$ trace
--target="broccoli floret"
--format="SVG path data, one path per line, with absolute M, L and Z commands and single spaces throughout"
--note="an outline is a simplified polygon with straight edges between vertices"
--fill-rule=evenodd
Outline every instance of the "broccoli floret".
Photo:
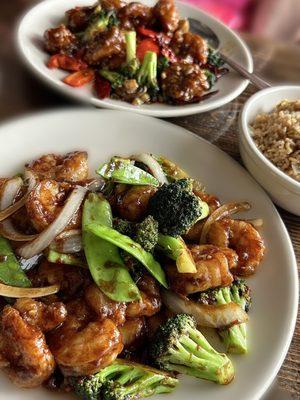
M 157 332 L 152 342 L 149 353 L 152 360 L 157 367 L 170 371 L 174 371 L 192 376 L 209 380 L 222 384 L 227 384 L 234 378 L 234 369 L 232 363 L 225 354 L 218 353 L 207 341 L 203 335 L 197 330 L 194 318 L 186 314 L 179 314 L 171 318 Z
M 156 220 L 151 216 L 147 216 L 141 223 L 134 223 L 124 220 L 118 218 L 114 219 L 114 229 L 115 229 L 122 234 L 128 236 L 143 247 L 147 252 L 153 252 L 154 249 L 158 241 L 158 224 Z
M 105 11 L 107 10 L 101 10 L 101 6 L 97 6 L 94 11 L 90 18 L 90 21 L 88 26 L 84 32 L 82 36 L 82 40 L 86 42 L 92 40 L 96 34 L 100 33 L 114 25 L 118 25 L 119 21 L 114 10 Z
M 150 346 L 149 353 L 154 365 L 161 369 L 169 371 L 173 371 L 216 382 L 220 384 L 227 384 L 234 378 L 234 368 L 229 358 L 224 354 L 219 353 L 210 345 L 202 334 L 197 330 L 194 318 L 186 314 L 179 314 L 174 317 L 170 318 L 157 332 Z
M 148 88 L 148 93 L 153 94 L 158 93 L 159 89 L 157 81 L 157 54 L 154 52 L 148 51 L 144 57 L 144 59 L 141 67 L 137 75 L 137 80 L 140 86 L 144 86 Z
M 204 218 L 208 215 L 209 211 L 208 205 L 192 193 L 192 179 L 180 179 L 168 185 L 165 184 L 152 196 L 149 202 L 149 214 L 153 216 L 158 222 L 160 232 L 167 235 L 177 237 L 187 232 L 192 225 L 198 220 Z
M 211 305 L 215 304 L 219 305 L 226 304 L 233 302 L 239 305 L 244 311 L 248 312 L 251 304 L 251 295 L 249 287 L 246 284 L 244 280 L 237 279 L 228 287 L 218 288 L 209 290 L 198 295 L 197 301 L 203 304 L 209 304 Z M 243 354 L 247 353 L 247 326 L 245 322 L 241 324 L 237 324 L 225 329 L 219 329 L 218 332 L 226 346 L 227 352 L 238 354 Z
M 123 85 L 125 80 L 124 76 L 117 72 L 116 72 L 103 69 L 99 71 L 100 76 L 101 76 L 110 82 L 113 89 L 115 89 L 122 86 Z
M 141 398 L 148 397 L 154 394 L 167 393 L 172 391 L 179 381 L 165 373 L 146 366 L 119 359 L 109 366 L 92 376 L 83 378 L 72 378 L 71 385 L 74 389 L 77 395 L 84 400 L 135 400 Z
M 136 75 L 140 67 L 140 63 L 138 59 L 136 57 L 136 32 L 134 31 L 130 31 L 125 33 L 126 49 L 126 63 L 122 66 L 121 71 L 126 77 L 130 78 L 134 78 Z
M 117 218 L 115 218 L 113 222 L 113 227 L 119 232 L 124 235 L 126 235 L 132 238 L 135 230 L 135 224 L 129 221 L 123 219 Z
M 134 237 L 134 240 L 142 246 L 145 250 L 152 253 L 158 241 L 158 223 L 152 216 L 148 216 L 140 223 L 136 225 L 136 229 Z
M 219 52 L 215 50 L 211 49 L 209 49 L 208 53 L 208 57 L 207 64 L 208 64 L 217 68 L 219 68 L 223 66 L 224 65 L 224 61 L 221 57 Z

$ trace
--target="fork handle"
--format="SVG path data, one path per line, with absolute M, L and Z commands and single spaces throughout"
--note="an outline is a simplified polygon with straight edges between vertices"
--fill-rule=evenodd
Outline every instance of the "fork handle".
M 244 77 L 248 79 L 256 88 L 261 89 L 262 89 L 270 87 L 272 86 L 267 82 L 253 73 L 248 72 L 245 68 L 227 56 L 222 53 L 220 53 L 221 58 L 230 66 Z

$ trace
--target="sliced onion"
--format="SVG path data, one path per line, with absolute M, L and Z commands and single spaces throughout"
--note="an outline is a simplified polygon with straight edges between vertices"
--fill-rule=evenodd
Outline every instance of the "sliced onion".
M 55 239 L 50 245 L 50 249 L 58 252 L 63 253 L 71 254 L 80 252 L 82 249 L 82 239 L 81 230 L 77 229 L 73 229 L 75 230 L 70 230 L 63 232 L 55 238 Z
M 22 187 L 23 183 L 22 179 L 19 177 L 14 177 L 8 181 L 3 185 L 2 192 L 0 198 L 0 211 L 7 209 L 7 207 L 11 206 L 18 193 Z M 33 240 L 37 235 L 27 235 L 20 232 L 15 228 L 11 220 L 8 218 L 0 223 L 0 232 L 2 236 L 10 240 L 17 241 L 26 241 Z
M 205 244 L 207 235 L 213 223 L 228 216 L 238 212 L 250 210 L 251 206 L 248 202 L 235 202 L 231 203 L 225 204 L 215 210 L 207 219 L 204 224 L 201 232 L 200 243 L 201 244 Z
M 79 208 L 85 196 L 87 189 L 82 187 L 78 186 L 72 192 L 58 216 L 52 224 L 48 226 L 45 230 L 38 235 L 36 239 L 31 242 L 24 245 L 17 250 L 18 254 L 22 257 L 28 259 L 39 253 L 49 246 L 52 241 L 63 231 Z
M 0 283 L 0 295 L 2 296 L 16 298 L 33 298 L 46 296 L 57 293 L 59 291 L 60 287 L 59 285 L 52 285 L 47 287 L 35 288 L 24 288 L 11 286 Z
M 147 166 L 151 174 L 158 180 L 161 185 L 164 184 L 168 184 L 168 181 L 164 173 L 162 168 L 158 162 L 149 154 L 145 153 L 140 153 L 142 154 L 133 155 L 131 158 L 144 164 Z
M 97 192 L 101 191 L 104 187 L 105 186 L 105 182 L 104 179 L 100 178 L 95 178 L 89 182 L 85 187 L 91 192 Z
M 4 220 L 17 211 L 24 205 L 26 201 L 29 194 L 34 187 L 36 185 L 37 181 L 35 174 L 31 171 L 30 170 L 26 170 L 24 174 L 25 180 L 28 181 L 28 186 L 26 194 L 19 200 L 13 204 L 10 205 L 5 207 L 5 208 L 0 211 L 0 222 Z
M 163 290 L 162 293 L 162 301 L 173 313 L 186 313 L 193 316 L 196 319 L 197 325 L 205 327 L 218 328 L 222 329 L 248 321 L 248 314 L 240 307 L 234 303 L 230 303 L 216 306 L 210 305 L 204 305 L 194 302 L 183 296 L 178 295 L 171 291 Z

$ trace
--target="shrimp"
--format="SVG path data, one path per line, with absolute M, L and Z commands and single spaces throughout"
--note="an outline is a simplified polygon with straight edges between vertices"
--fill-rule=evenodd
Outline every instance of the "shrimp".
M 67 376 L 77 376 L 94 374 L 106 366 L 112 363 L 118 355 L 123 350 L 122 336 L 114 322 L 110 319 L 101 320 L 96 318 L 91 320 L 92 315 L 86 307 L 82 299 L 78 302 L 73 302 L 68 308 L 68 315 L 65 322 L 57 329 L 49 334 L 49 346 L 62 372 Z
M 122 337 L 122 342 L 125 348 L 130 348 L 133 344 L 136 348 L 136 346 L 140 340 L 141 340 L 145 333 L 145 320 L 142 316 L 142 318 L 135 318 L 129 319 L 125 322 L 123 326 L 119 327 Z
M 169 32 L 173 32 L 177 29 L 179 22 L 180 19 L 178 10 L 175 4 L 174 5 L 174 0 L 159 0 L 155 6 L 154 9 L 154 15 L 160 22 L 164 31 L 168 33 Z
M 20 387 L 29 388 L 40 386 L 43 382 L 49 378 L 54 371 L 55 367 L 55 360 L 46 343 L 45 336 L 39 328 L 28 323 L 20 314 L 18 310 L 10 306 L 6 306 L 2 312 L 1 321 L 0 347 L 1 359 L 0 367 L 6 372 L 13 383 Z
M 55 328 L 59 325 L 66 319 L 67 313 L 66 307 L 63 303 L 59 302 L 55 302 L 48 305 L 38 301 L 31 299 L 23 298 L 17 300 L 14 305 L 14 306 L 19 312 L 26 323 L 36 326 L 42 330 L 42 332 L 46 332 L 51 330 Z
M 30 193 L 25 205 L 30 220 L 35 229 L 39 232 L 43 231 L 46 228 L 56 219 L 63 207 L 63 204 L 67 197 L 68 193 L 63 185 L 54 180 L 42 180 Z M 77 211 L 67 226 L 67 229 L 75 229 L 81 227 L 81 210 Z
M 87 179 L 89 171 L 88 166 L 87 153 L 83 151 L 77 151 L 68 153 L 64 156 L 54 155 L 56 154 L 50 154 L 44 155 L 38 159 L 27 165 L 26 168 L 34 172 L 40 180 L 46 179 L 72 182 L 83 181 Z
M 141 299 L 132 302 L 127 305 L 126 317 L 131 318 L 135 318 L 143 316 L 149 317 L 155 314 L 160 310 L 161 306 L 161 299 L 158 285 L 155 280 L 149 275 L 144 275 L 143 278 L 138 281 L 137 285 L 140 290 L 141 294 Z
M 176 292 L 184 295 L 188 295 L 194 293 L 204 291 L 210 288 L 214 288 L 220 286 L 227 286 L 231 284 L 233 280 L 233 277 L 229 269 L 229 264 L 227 258 L 221 250 L 215 246 L 199 245 L 191 245 L 189 247 L 194 260 L 196 264 L 197 272 L 195 273 L 179 273 L 175 263 L 171 262 L 166 265 L 166 270 L 170 283 L 172 289 Z
M 109 318 L 114 321 L 116 325 L 122 325 L 125 321 L 126 304 L 121 302 L 116 302 L 110 299 L 98 288 L 96 284 L 92 283 L 85 291 L 85 300 L 94 312 L 102 319 Z
M 82 269 L 68 265 L 50 263 L 45 259 L 38 268 L 38 269 L 28 274 L 32 282 L 35 286 L 43 286 L 47 285 L 60 284 L 60 290 L 59 294 L 64 298 L 72 298 L 80 289 L 84 287 L 91 282 L 88 272 Z
M 157 188 L 153 186 L 134 186 L 129 188 L 125 187 L 119 185 L 116 190 L 112 197 L 110 198 L 110 202 L 114 210 L 119 216 L 121 218 L 134 222 L 140 221 L 146 214 L 148 208 L 148 204 L 150 199 L 154 194 L 157 190 Z
M 265 249 L 264 241 L 257 230 L 249 223 L 244 221 L 225 218 L 212 224 L 207 236 L 207 242 L 220 247 L 228 247 L 234 249 L 238 256 L 238 263 L 232 270 L 233 273 L 237 275 L 246 276 L 254 274 L 264 255 Z

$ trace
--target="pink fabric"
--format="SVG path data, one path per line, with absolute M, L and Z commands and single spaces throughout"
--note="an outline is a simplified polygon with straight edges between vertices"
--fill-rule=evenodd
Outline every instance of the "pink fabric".
M 253 0 L 184 0 L 196 6 L 197 6 L 220 20 L 230 27 L 234 29 L 242 29 L 248 22 L 246 17 L 244 13 L 245 10 Z

